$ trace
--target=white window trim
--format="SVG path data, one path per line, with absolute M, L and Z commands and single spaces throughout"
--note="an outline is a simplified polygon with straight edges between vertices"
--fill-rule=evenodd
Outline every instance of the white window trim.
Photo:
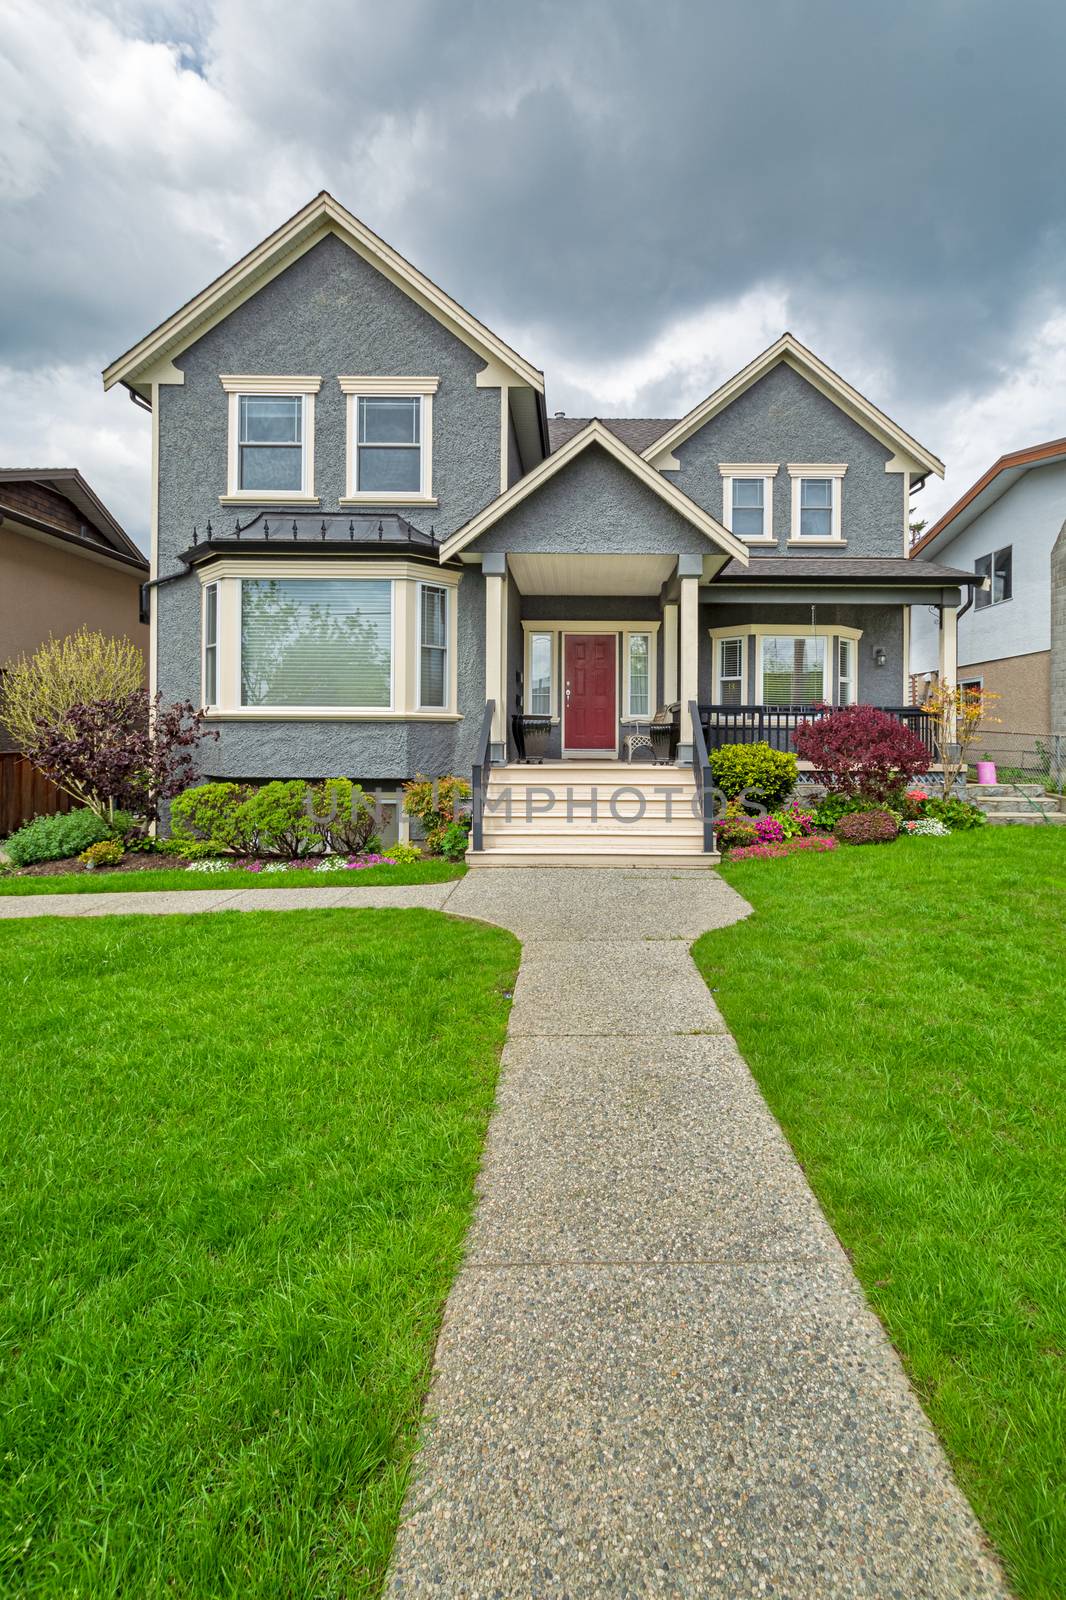
M 207 708 L 217 705 L 222 682 L 219 643 L 221 631 L 221 597 L 217 582 L 208 581 L 202 584 L 201 595 L 201 706 Z M 207 619 L 208 595 L 213 589 L 215 593 L 215 637 L 213 644 L 215 655 L 215 679 L 216 695 L 214 699 L 209 699 L 207 692 L 207 651 L 210 646 L 207 636 Z
M 596 621 L 523 619 L 523 710 L 526 715 L 543 715 L 531 712 L 531 635 L 538 634 L 552 635 L 550 695 L 552 724 L 560 721 L 561 667 L 566 634 L 612 634 L 618 637 L 623 657 L 619 687 L 619 721 L 647 724 L 656 713 L 658 688 L 657 638 L 662 619 L 643 621 Z M 629 694 L 628 667 L 630 634 L 649 635 L 649 711 L 647 715 L 634 716 L 629 714 Z
M 816 546 L 842 546 L 846 544 L 842 532 L 842 481 L 847 471 L 847 464 L 807 463 L 789 463 L 786 468 L 791 478 L 791 516 L 789 545 Z M 801 483 L 804 478 L 827 479 L 832 480 L 831 505 L 831 535 L 805 536 L 800 534 L 801 516 Z
M 400 560 L 364 562 L 226 558 L 199 573 L 202 588 L 218 585 L 217 666 L 220 703 L 211 709 L 212 720 L 427 721 L 450 722 L 459 720 L 457 687 L 457 592 L 462 575 L 444 570 L 428 579 L 425 566 Z M 242 580 L 298 578 L 389 580 L 392 586 L 392 654 L 389 707 L 285 706 L 246 706 L 241 703 L 241 586 Z M 420 588 L 425 584 L 449 590 L 447 613 L 448 703 L 443 708 L 423 708 L 420 704 Z M 203 647 L 203 625 L 201 621 L 201 652 Z
M 455 587 L 435 579 L 418 581 L 416 599 L 416 708 L 420 711 L 441 711 L 446 712 L 456 704 L 457 694 L 457 685 L 453 680 L 453 670 L 456 664 L 456 653 L 452 645 L 453 629 L 453 612 L 455 608 Z M 423 705 L 422 682 L 422 591 L 428 588 L 444 591 L 446 599 L 445 632 L 445 656 L 444 677 L 446 688 L 446 699 L 443 707 Z
M 315 396 L 321 388 L 322 379 L 318 376 L 223 375 L 219 379 L 228 399 L 227 492 L 219 497 L 220 504 L 247 504 L 272 505 L 277 503 L 319 505 L 319 500 L 314 491 L 314 432 Z M 302 482 L 300 491 L 243 490 L 239 486 L 239 403 L 241 396 L 302 396 Z
M 757 536 L 735 535 L 747 545 L 777 545 L 777 539 L 773 531 L 773 489 L 774 481 L 780 469 L 778 463 L 720 463 L 719 468 L 723 483 L 723 525 L 732 533 L 733 495 L 733 478 L 761 478 L 764 484 L 763 533 Z
M 722 701 L 721 695 L 720 644 L 727 640 L 739 640 L 742 646 L 741 657 L 741 705 L 748 704 L 748 665 L 750 629 L 733 627 L 711 630 L 713 669 L 713 703 L 721 705 Z
M 438 505 L 432 489 L 433 399 L 439 387 L 439 377 L 416 376 L 406 377 L 340 376 L 337 381 L 346 397 L 346 493 L 337 503 L 341 505 Z M 420 451 L 421 473 L 419 492 L 360 492 L 357 488 L 357 455 L 358 399 L 382 396 L 419 397 L 421 401 L 420 432 Z
M 623 692 L 624 714 L 621 720 L 627 723 L 647 724 L 655 712 L 654 684 L 655 676 L 656 638 L 650 627 L 646 629 L 634 627 L 626 631 L 623 636 Z M 631 642 L 634 637 L 645 637 L 648 641 L 648 708 L 646 712 L 637 713 L 632 710 L 631 659 Z
M 857 684 L 858 653 L 856 642 L 845 633 L 837 629 L 835 635 L 836 665 L 835 683 L 837 699 L 835 703 L 851 705 L 855 703 Z M 845 677 L 842 668 L 842 648 L 846 643 L 850 652 L 850 673 Z M 841 697 L 841 687 L 846 682 L 849 686 L 851 696 L 846 703 Z
M 556 688 L 558 675 L 557 658 L 559 635 L 554 628 L 529 625 L 529 629 L 525 631 L 523 669 L 523 714 L 534 716 L 550 716 L 553 722 L 557 722 L 556 705 Z M 547 637 L 549 641 L 549 709 L 547 713 L 534 711 L 532 707 L 532 650 L 534 637 Z

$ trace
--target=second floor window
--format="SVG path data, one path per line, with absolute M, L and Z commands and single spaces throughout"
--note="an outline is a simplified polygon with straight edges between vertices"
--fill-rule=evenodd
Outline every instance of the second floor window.
M 844 543 L 842 524 L 842 502 L 843 480 L 847 470 L 846 464 L 799 463 L 789 464 L 788 469 L 792 482 L 792 509 L 790 542 L 794 544 L 808 541 L 812 543 Z
M 732 509 L 731 530 L 739 537 L 760 537 L 764 536 L 765 508 L 764 479 L 760 478 L 732 478 Z
M 976 591 L 975 608 L 980 609 L 1012 599 L 1012 547 L 1005 547 L 975 561 L 975 573 L 980 577 L 990 579 L 989 589 L 980 588 Z
M 358 398 L 358 421 L 356 487 L 358 493 L 420 493 L 422 484 L 421 417 L 422 397 L 370 396 Z
M 240 395 L 239 400 L 239 490 L 301 492 L 304 483 L 303 420 L 303 395 Z
M 832 533 L 832 479 L 802 478 L 800 489 L 800 520 L 799 533 L 801 537 L 830 537 Z

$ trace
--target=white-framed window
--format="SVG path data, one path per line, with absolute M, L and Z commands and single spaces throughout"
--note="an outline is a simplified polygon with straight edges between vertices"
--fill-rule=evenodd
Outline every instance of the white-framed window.
M 843 544 L 842 521 L 842 482 L 847 469 L 846 464 L 788 464 L 792 493 L 790 544 Z
M 393 652 L 393 586 L 390 579 L 289 577 L 242 579 L 241 584 L 241 707 L 337 707 L 382 710 L 392 706 Z
M 650 718 L 652 711 L 650 700 L 651 692 L 651 634 L 631 631 L 627 636 L 626 666 L 626 720 Z
M 530 714 L 548 716 L 552 715 L 553 699 L 553 634 L 549 632 L 536 632 L 531 634 L 529 644 L 529 662 L 527 707 Z
M 716 653 L 716 703 L 724 705 L 740 705 L 744 703 L 746 672 L 746 659 L 747 640 L 744 636 L 718 638 Z
M 419 633 L 418 706 L 423 709 L 442 708 L 449 703 L 449 622 L 448 618 L 449 592 L 446 587 L 424 583 L 419 585 Z
M 783 633 L 762 635 L 759 642 L 760 703 L 764 705 L 806 705 L 827 700 L 828 640 L 824 635 L 795 635 Z
M 719 466 L 723 481 L 723 524 L 738 537 L 748 542 L 776 543 L 773 533 L 773 483 L 779 468 L 775 463 L 724 463 Z
M 838 659 L 838 703 L 842 706 L 852 705 L 855 700 L 855 641 L 841 636 L 837 641 Z
M 317 503 L 314 494 L 314 418 L 315 396 L 322 383 L 320 377 L 287 377 L 222 375 L 220 380 L 228 398 L 227 492 L 219 497 L 224 503 L 247 502 L 269 505 L 279 503 Z
M 436 377 L 341 377 L 338 381 L 347 398 L 347 456 L 346 493 L 341 503 L 433 504 L 432 477 L 433 397 L 440 383 Z
M 990 580 L 989 588 L 977 588 L 975 594 L 975 608 L 979 610 L 1010 600 L 1012 596 L 1012 547 L 1008 546 L 975 560 L 974 570 L 978 576 Z
M 218 652 L 218 583 L 210 583 L 204 586 L 202 602 L 203 606 L 202 623 L 203 645 L 202 676 L 202 703 L 206 706 L 218 705 L 219 695 Z

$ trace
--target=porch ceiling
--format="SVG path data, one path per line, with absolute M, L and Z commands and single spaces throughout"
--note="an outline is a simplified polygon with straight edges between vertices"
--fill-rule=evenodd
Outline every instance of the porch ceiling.
M 527 595 L 657 596 L 662 586 L 672 575 L 676 566 L 676 556 L 663 555 L 509 554 L 508 564 L 521 593 Z

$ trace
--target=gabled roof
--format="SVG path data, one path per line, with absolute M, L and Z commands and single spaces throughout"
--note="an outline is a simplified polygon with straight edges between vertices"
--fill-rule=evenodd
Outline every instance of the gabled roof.
M 640 452 L 653 443 L 672 425 L 676 419 L 601 417 L 600 422 L 633 450 Z M 560 448 L 585 427 L 591 419 L 587 417 L 572 417 L 558 415 L 548 418 L 549 449 L 553 451 Z
M 593 418 L 561 448 L 555 451 L 454 533 L 442 546 L 441 560 L 449 560 L 539 489 L 584 451 L 594 445 L 603 449 L 676 512 L 705 535 L 714 544 L 738 561 L 747 564 L 748 552 L 744 544 L 614 434 L 601 420 Z
M 874 437 L 909 463 L 916 478 L 923 479 L 931 473 L 944 477 L 944 464 L 908 434 L 791 335 L 787 332 L 753 361 L 702 401 L 643 451 L 645 459 L 661 468 L 681 465 L 671 456 L 674 450 L 713 417 L 717 415 L 774 367 L 783 362 L 790 366 Z
M 1030 468 L 1066 460 L 1066 438 L 1061 438 L 1003 455 L 975 482 L 911 548 L 909 553 L 912 559 L 949 531 L 954 538 L 1007 491 Z
M 0 513 L 4 510 L 4 485 L 24 483 L 41 485 L 66 498 L 99 534 L 103 545 L 93 542 L 103 555 L 109 553 L 148 569 L 148 560 L 103 504 L 79 471 L 74 468 L 0 468 Z M 11 519 L 24 521 L 40 530 L 74 542 L 86 542 L 57 525 L 53 527 L 47 518 L 28 515 L 23 507 L 11 506 L 8 510 Z
M 543 393 L 543 374 L 512 349 L 326 192 L 322 190 L 312 201 L 103 371 L 105 390 L 120 382 L 143 393 L 145 372 L 175 355 L 325 236 L 335 234 L 484 359 L 504 367 L 521 384 Z

